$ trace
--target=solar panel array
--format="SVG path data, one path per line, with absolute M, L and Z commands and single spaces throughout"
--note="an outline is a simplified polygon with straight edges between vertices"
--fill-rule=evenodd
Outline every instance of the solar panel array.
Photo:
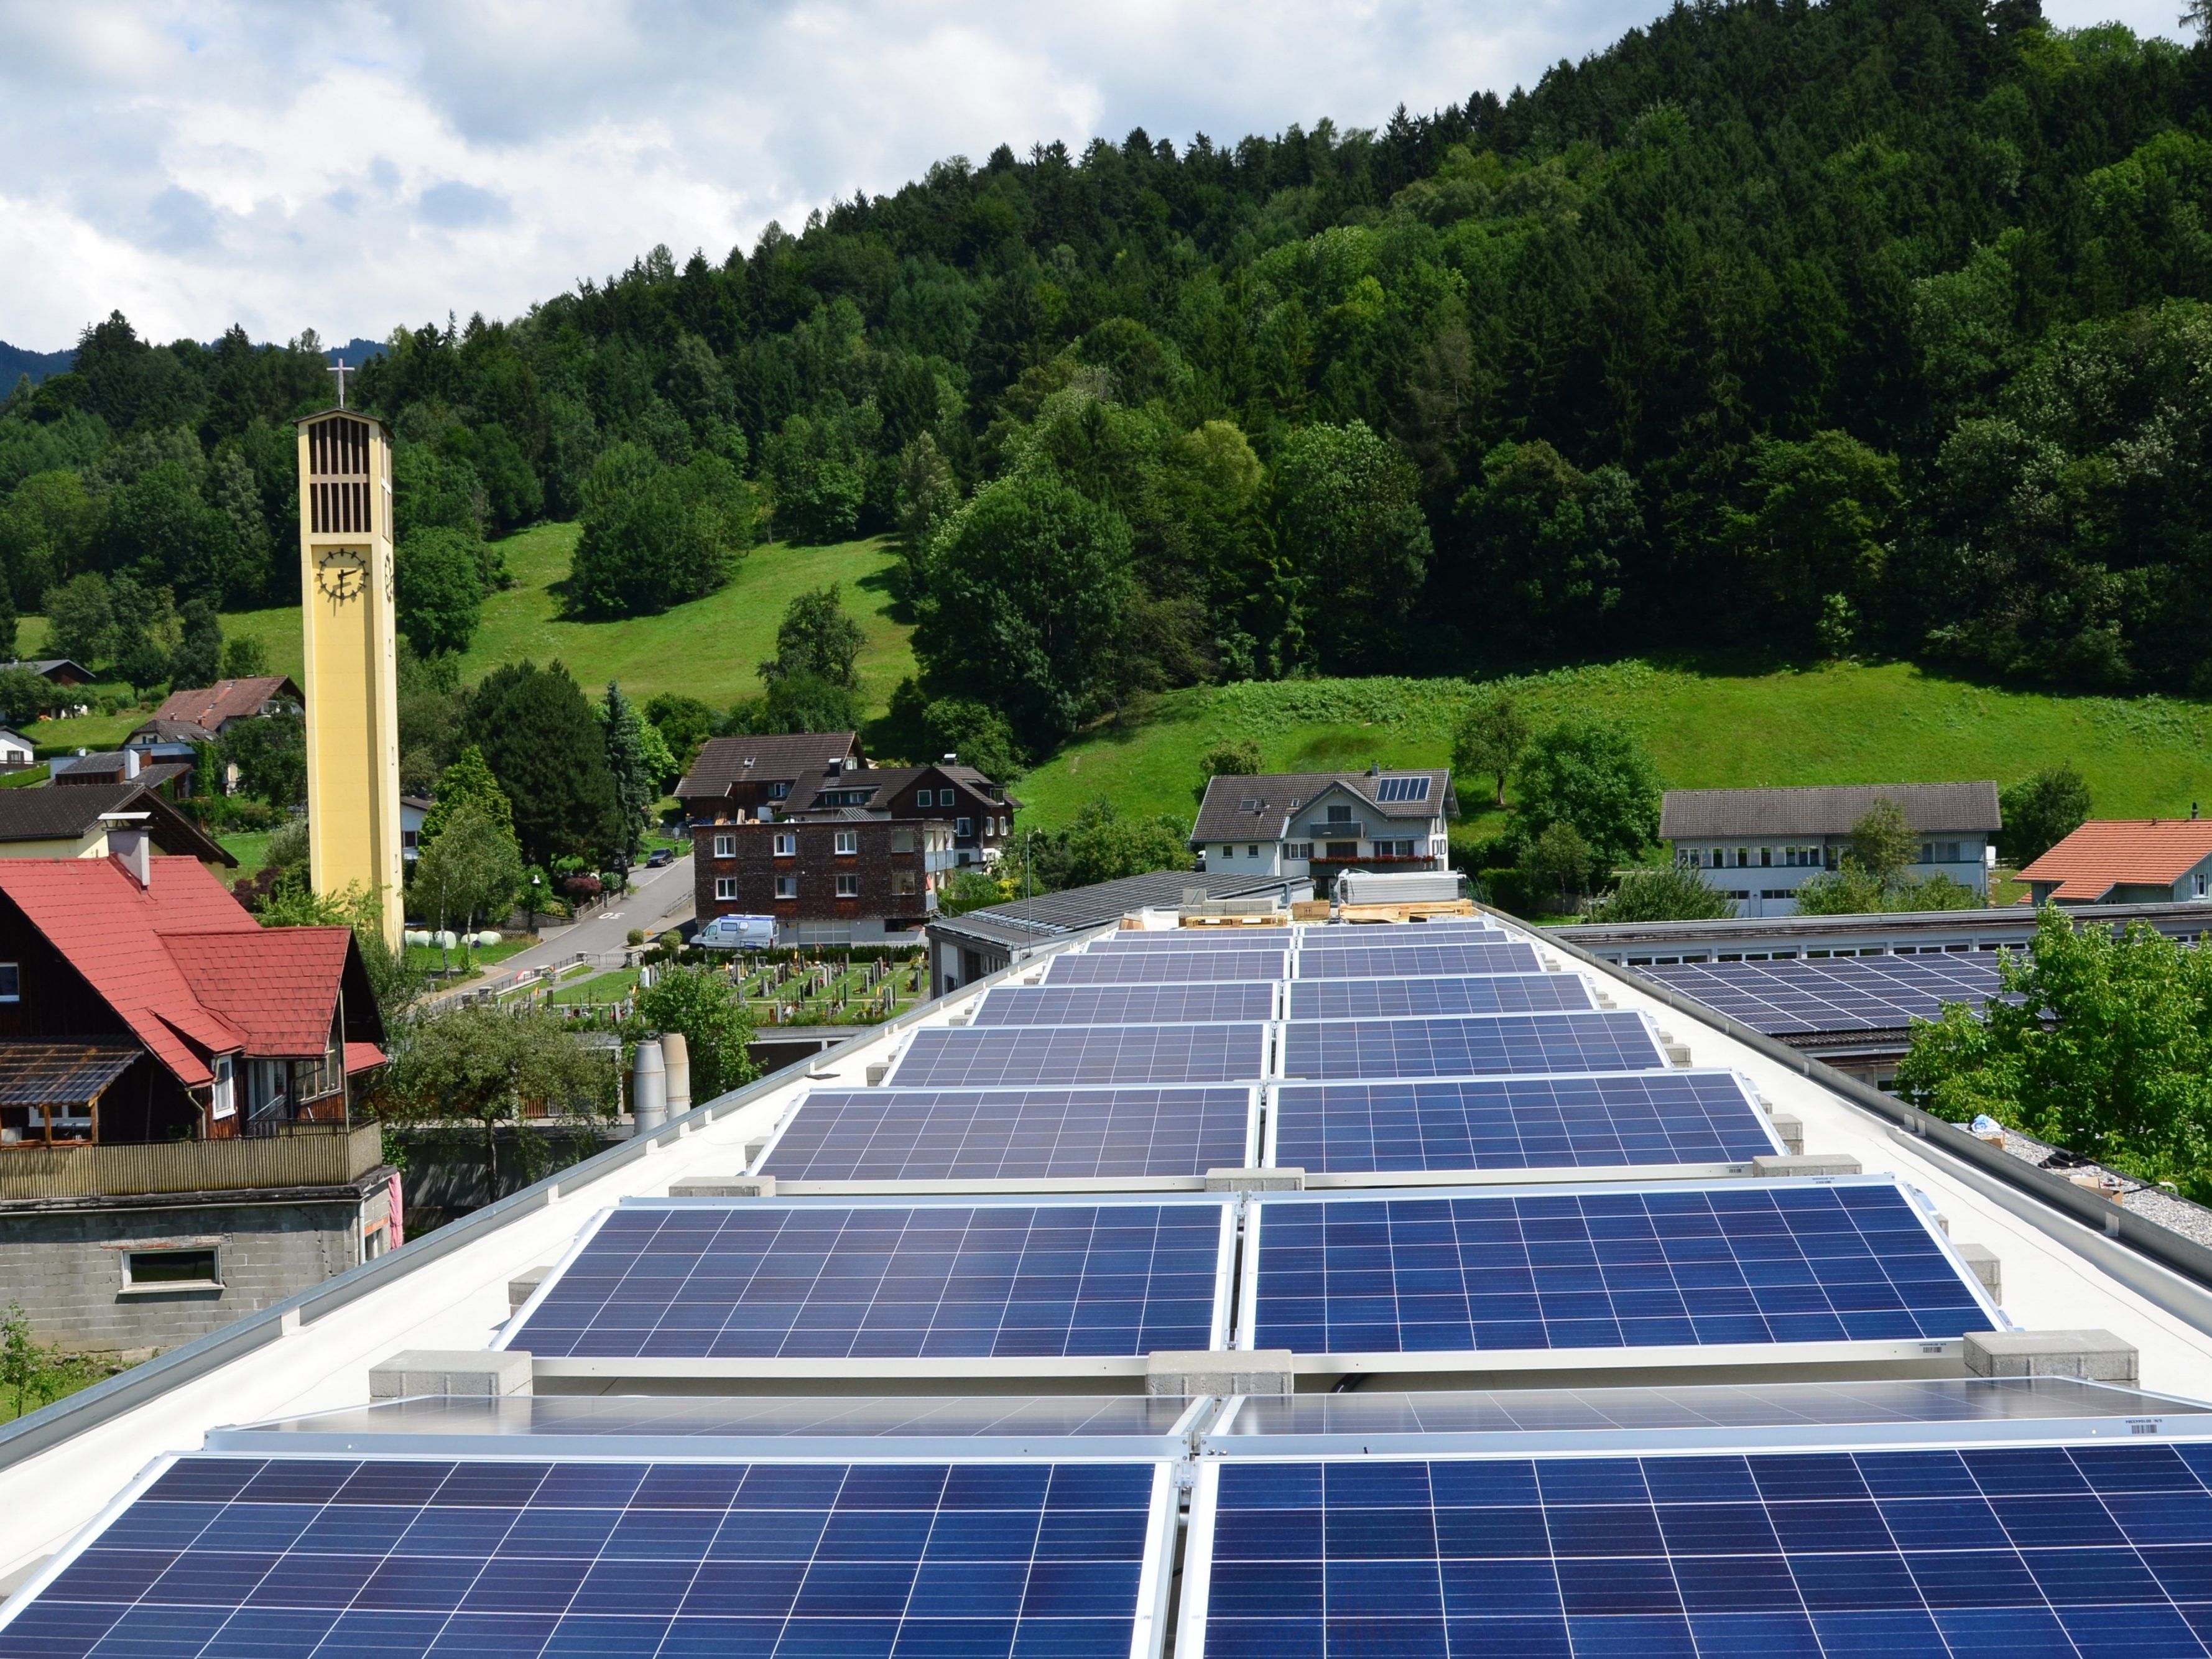
M 784 1182 L 901 1182 L 923 1180 L 1100 1179 L 1163 1176 L 1202 1177 L 1208 1169 L 1240 1166 L 1247 1158 L 1253 1092 L 1244 1087 L 1188 1089 L 1012 1090 L 867 1090 L 826 1091 L 811 1096 L 767 1148 L 763 1171 Z
M 1301 979 L 1430 977 L 1537 972 L 1542 965 L 1533 945 L 1504 939 L 1495 942 L 1478 940 L 1414 944 L 1363 945 L 1327 949 L 1301 951 L 1296 976 Z
M 1530 1073 L 1625 1071 L 1662 1068 L 1668 1063 L 1647 1019 L 1639 1013 L 1619 1010 L 1540 1015 L 1298 1022 L 1284 1027 L 1283 1076 L 1307 1079 L 1372 1079 Z
M 1596 1006 L 1589 982 L 1577 975 L 1534 973 L 1477 976 L 1386 979 L 1328 979 L 1298 982 L 1289 988 L 1288 1016 L 1294 1019 L 1366 1018 L 1586 1010 Z
M 1155 1465 L 1075 1463 L 890 1465 L 465 1462 L 199 1456 L 179 1459 L 0 1633 L 0 1655 L 276 1656 L 639 1656 L 1048 1653 L 1127 1656 L 1151 1531 Z
M 547 1358 L 738 1360 L 1133 1357 L 1158 1349 L 1207 1348 L 1220 1322 L 1224 1245 L 1221 1203 L 894 1205 L 672 1200 L 626 1204 L 614 1210 L 502 1339 L 503 1345 Z
M 1740 1079 L 1729 1072 L 1668 1072 L 1431 1081 L 1282 1085 L 1273 1095 L 1273 1162 L 1317 1175 L 1742 1163 L 1781 1149 Z
M 986 994 L 972 1024 L 980 1026 L 1022 1025 L 1104 1025 L 1265 1021 L 1274 1014 L 1275 986 L 1270 981 L 1232 981 L 1210 984 L 998 986 Z
M 1208 1083 L 1259 1079 L 1264 1075 L 1266 1035 L 1262 1024 L 1249 1022 L 1240 1024 L 1182 1025 L 925 1028 L 917 1031 L 891 1077 L 902 1087 L 989 1087 L 1130 1084 Z
M 1996 953 L 1929 954 L 1768 961 L 1672 964 L 1640 969 L 1720 1013 L 1729 1015 L 1767 1035 L 1778 1036 L 1904 1030 L 1916 1018 L 1936 1018 L 1948 1004 L 1963 1004 L 1977 1011 L 2000 991 Z
M 1203 1469 L 1194 1520 L 1194 1597 L 1177 1653 L 1222 1659 L 1291 1655 L 1803 1656 L 2203 1655 L 2212 1632 L 2212 1446 L 2118 1445 L 1722 1456 L 1243 1462 Z

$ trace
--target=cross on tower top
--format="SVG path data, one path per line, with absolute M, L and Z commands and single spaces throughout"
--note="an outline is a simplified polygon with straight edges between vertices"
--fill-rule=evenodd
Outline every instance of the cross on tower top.
M 342 409 L 345 407 L 345 375 L 350 372 L 356 372 L 340 360 L 330 365 L 326 370 L 337 378 L 337 406 Z

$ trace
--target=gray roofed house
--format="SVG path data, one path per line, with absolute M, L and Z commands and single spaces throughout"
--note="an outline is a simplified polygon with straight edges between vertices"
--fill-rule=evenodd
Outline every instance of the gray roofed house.
M 1797 907 L 1796 889 L 1815 876 L 1837 870 L 1853 828 L 1881 800 L 1894 801 L 1920 842 L 1919 856 L 1905 873 L 1915 880 L 1941 875 L 1986 897 L 1994 836 L 2002 822 L 1994 781 L 1668 791 L 1662 798 L 1660 835 L 1673 844 L 1677 866 L 1705 872 L 1704 880 L 1734 899 L 1737 915 L 1753 918 L 1794 915 Z
M 0 789 L 0 856 L 40 858 L 106 857 L 112 850 L 110 833 L 143 824 L 158 851 L 234 867 L 237 860 L 143 781 L 91 783 L 66 787 Z
M 1448 866 L 1447 823 L 1459 816 L 1451 775 L 1446 769 L 1370 769 L 1365 772 L 1216 776 L 1210 781 L 1189 840 L 1208 873 L 1328 878 L 1351 868 L 1406 871 L 1440 870 Z
M 704 744 L 674 792 L 691 817 L 712 817 L 720 807 L 732 806 L 753 811 L 761 804 L 783 801 L 798 779 L 811 772 L 825 771 L 834 764 L 858 767 L 865 759 L 856 732 L 765 734 L 712 738 Z

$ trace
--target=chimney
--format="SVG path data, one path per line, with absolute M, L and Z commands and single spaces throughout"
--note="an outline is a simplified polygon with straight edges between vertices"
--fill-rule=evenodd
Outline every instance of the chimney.
M 948 765 L 957 763 L 957 752 L 945 752 L 942 757 L 940 763 Z
M 126 781 L 135 780 L 139 776 L 142 767 L 142 756 L 137 749 L 126 745 L 123 752 L 124 777 Z
M 667 1121 L 666 1081 L 661 1042 L 656 1038 L 647 1037 L 638 1042 L 634 1065 L 632 1095 L 633 1136 L 641 1136 L 659 1129 Z
M 107 843 L 110 854 L 143 891 L 150 887 L 151 837 L 146 823 L 149 813 L 101 814 L 101 822 L 107 826 Z
M 665 1087 L 667 1115 L 672 1118 L 682 1115 L 692 1108 L 688 1055 L 688 1042 L 682 1032 L 663 1033 L 660 1042 L 664 1061 Z

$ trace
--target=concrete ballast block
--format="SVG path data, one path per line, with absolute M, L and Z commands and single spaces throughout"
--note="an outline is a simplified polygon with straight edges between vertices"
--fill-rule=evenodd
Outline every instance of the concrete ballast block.
M 549 1266 L 538 1266 L 508 1280 L 510 1314 L 520 1310 L 529 1300 L 552 1270 Z
M 775 1196 L 776 1178 L 771 1176 L 739 1175 L 723 1177 L 696 1177 L 671 1183 L 670 1196 L 673 1198 L 771 1198 Z
M 1782 1155 L 1759 1155 L 1753 1160 L 1753 1174 L 1759 1178 L 1778 1178 L 1857 1175 L 1863 1172 L 1859 1159 L 1844 1155 L 1796 1153 Z
M 2068 1331 L 1969 1332 L 1963 1340 L 1963 1359 L 1970 1375 L 1991 1377 L 2059 1376 L 2100 1382 L 2133 1385 L 2139 1382 L 2139 1357 L 2137 1348 L 2109 1331 L 2094 1329 Z
M 2001 1259 L 1987 1247 L 1977 1243 L 1954 1242 L 1954 1250 L 1982 1285 L 1993 1301 L 2002 1301 Z
M 1216 1168 L 1206 1171 L 1206 1190 L 1211 1193 L 1302 1191 L 1305 1184 L 1305 1170 L 1301 1167 L 1290 1166 L 1276 1168 Z
M 1146 1394 L 1153 1396 L 1237 1395 L 1280 1395 L 1293 1393 L 1293 1356 L 1289 1349 L 1251 1351 L 1156 1351 L 1147 1357 Z
M 890 1062 L 872 1062 L 866 1067 L 866 1079 L 867 1086 L 878 1086 L 883 1084 L 890 1069 Z
M 1802 1120 L 1794 1115 L 1784 1113 L 1771 1113 L 1769 1120 L 1773 1132 L 1788 1153 L 1794 1156 L 1802 1155 L 1804 1151 L 1803 1125 Z
M 370 1370 L 371 1399 L 392 1399 L 426 1395 L 494 1397 L 527 1395 L 532 1392 L 532 1357 L 526 1352 L 477 1350 L 411 1350 L 398 1352 Z

